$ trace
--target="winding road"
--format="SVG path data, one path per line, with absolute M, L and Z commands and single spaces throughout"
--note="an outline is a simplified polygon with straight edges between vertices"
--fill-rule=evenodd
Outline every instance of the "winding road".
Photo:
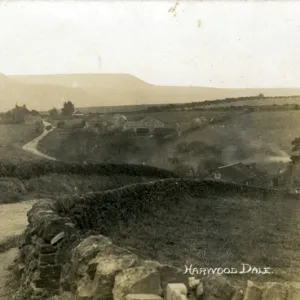
M 55 161 L 56 159 L 56 158 L 49 156 L 37 150 L 37 144 L 49 134 L 54 128 L 52 124 L 43 120 L 44 128 L 44 132 L 39 136 L 34 139 L 23 146 L 22 147 L 23 150 L 32 154 L 42 157 L 46 159 Z M 53 127 L 49 130 L 46 129 L 47 125 L 48 127 L 49 125 Z
M 32 206 L 37 200 L 32 200 L 30 201 L 23 202 L 12 204 L 5 204 L 1 205 L 0 216 L 0 244 L 4 242 L 8 238 L 20 235 L 27 226 L 27 217 L 26 213 Z M 18 248 L 13 248 L 11 249 L 0 253 L 0 300 L 4 300 L 11 299 L 12 295 L 11 294 L 12 291 L 5 285 L 10 275 L 9 267 L 13 264 L 14 260 L 18 253 Z M 55 161 L 55 158 L 44 154 L 37 150 L 37 146 L 40 141 L 44 138 L 54 129 L 53 125 L 43 120 L 44 130 L 42 134 L 26 144 L 21 148 L 25 151 L 35 155 L 46 159 Z M 45 128 L 50 125 L 53 127 L 49 130 Z

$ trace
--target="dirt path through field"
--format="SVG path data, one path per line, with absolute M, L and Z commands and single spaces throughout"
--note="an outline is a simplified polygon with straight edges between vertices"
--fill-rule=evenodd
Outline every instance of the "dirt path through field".
M 49 160 L 57 160 L 54 158 L 44 154 L 37 150 L 37 146 L 38 142 L 45 138 L 54 128 L 53 128 L 52 124 L 43 120 L 44 126 L 44 131 L 42 134 L 26 144 L 22 147 L 23 150 L 31 153 L 37 156 L 39 156 Z M 51 124 L 52 128 L 49 130 L 46 129 L 47 126 L 50 126 Z
M 0 205 L 0 243 L 11 236 L 18 235 L 22 233 L 26 227 L 27 223 L 27 212 L 32 206 L 35 202 L 35 200 L 20 203 L 12 204 L 6 204 Z M 8 300 L 10 299 L 5 288 L 6 280 L 9 275 L 8 267 L 12 264 L 18 252 L 18 248 L 13 248 L 8 251 L 0 253 L 0 300 Z

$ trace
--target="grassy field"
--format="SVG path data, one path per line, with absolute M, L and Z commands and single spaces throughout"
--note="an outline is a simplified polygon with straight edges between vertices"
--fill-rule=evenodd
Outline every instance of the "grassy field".
M 35 131 L 35 125 L 15 124 L 0 124 L 0 160 L 21 161 L 36 160 L 37 158 L 33 155 L 27 153 L 21 149 L 22 146 L 34 138 L 38 135 Z
M 254 106 L 271 105 L 275 105 L 296 104 L 300 104 L 300 97 L 282 98 L 270 98 L 266 97 L 266 98 L 259 99 L 245 100 L 240 100 L 232 102 L 226 103 L 225 101 L 221 103 L 211 103 L 208 105 L 198 106 L 201 107 L 212 107 L 210 108 L 218 107 L 239 106 Z
M 280 161 L 287 162 L 289 158 L 291 147 L 291 141 L 300 135 L 300 111 L 279 111 L 277 112 L 259 112 L 244 114 L 219 124 L 211 124 L 200 130 L 195 131 L 172 142 L 163 146 L 158 152 L 153 154 L 152 160 L 161 162 L 166 155 L 174 149 L 175 145 L 182 142 L 201 141 L 209 145 L 213 145 L 222 150 L 221 158 L 224 163 L 232 163 L 241 160 L 245 162 L 255 162 L 262 166 L 266 167 L 272 172 L 276 171 Z M 197 164 L 200 158 L 198 157 L 189 157 L 188 159 L 191 164 Z
M 0 204 L 18 202 L 29 199 L 40 198 L 50 198 L 79 193 L 85 193 L 117 188 L 129 184 L 154 180 L 156 178 L 146 178 L 135 176 L 118 175 L 108 176 L 102 176 L 92 175 L 90 176 L 74 175 L 52 174 L 50 175 L 33 178 L 29 180 L 19 180 L 15 178 L 0 178 Z M 52 189 L 54 185 L 56 189 Z
M 251 162 L 255 162 L 272 172 L 276 172 L 280 161 L 288 162 L 291 148 L 291 141 L 300 135 L 300 111 L 294 111 L 261 112 L 245 113 L 237 112 L 234 114 L 226 112 L 209 112 L 205 113 L 194 111 L 186 112 L 160 112 L 149 114 L 158 117 L 169 124 L 173 124 L 177 122 L 188 122 L 194 118 L 204 116 L 209 120 L 213 118 L 221 120 L 225 117 L 229 116 L 232 118 L 213 124 L 209 124 L 199 129 L 182 136 L 163 145 L 148 147 L 145 142 L 143 154 L 147 154 L 146 162 L 149 164 L 169 169 L 170 165 L 168 159 L 172 154 L 177 144 L 185 142 L 201 141 L 208 145 L 212 145 L 221 150 L 221 159 L 224 164 L 238 161 Z M 55 132 L 47 137 L 40 145 L 47 151 L 49 155 L 57 154 L 57 150 L 66 137 L 66 134 L 56 134 Z M 186 162 L 196 167 L 201 160 L 206 159 L 201 156 L 191 156 L 187 155 Z M 134 113 L 128 117 L 131 119 L 137 119 L 146 115 L 143 113 Z M 101 160 L 101 151 L 99 151 L 99 160 Z
M 141 218 L 138 223 L 129 221 L 129 224 L 119 224 L 110 230 L 110 236 L 116 244 L 131 249 L 142 256 L 177 266 L 184 269 L 186 265 L 201 268 L 235 267 L 240 270 L 242 262 L 257 267 L 270 267 L 275 274 L 269 275 L 230 275 L 231 280 L 242 282 L 249 279 L 257 281 L 288 280 L 300 280 L 300 245 L 299 241 L 300 235 L 299 231 L 300 225 L 300 204 L 299 200 L 271 196 L 257 198 L 238 195 L 217 195 L 211 190 L 209 194 L 205 194 L 200 198 L 194 198 L 188 195 L 183 195 L 181 203 L 165 210 L 156 211 Z
M 166 127 L 169 125 L 174 126 L 178 123 L 184 123 L 189 122 L 196 118 L 201 117 L 205 117 L 208 121 L 213 118 L 222 120 L 221 119 L 228 116 L 233 117 L 240 114 L 242 112 L 228 112 L 220 110 L 221 111 L 174 111 L 156 112 L 148 113 L 142 112 L 134 113 L 126 115 L 127 119 L 132 121 L 141 119 L 146 116 L 152 116 L 157 118 L 161 120 L 166 123 Z

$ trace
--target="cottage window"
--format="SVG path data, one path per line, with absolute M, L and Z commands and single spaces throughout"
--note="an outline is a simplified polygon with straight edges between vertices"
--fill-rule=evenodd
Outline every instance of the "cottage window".
M 300 188 L 295 188 L 295 194 L 300 194 Z
M 214 178 L 218 180 L 221 179 L 221 174 L 219 172 L 215 172 L 217 173 L 214 173 Z

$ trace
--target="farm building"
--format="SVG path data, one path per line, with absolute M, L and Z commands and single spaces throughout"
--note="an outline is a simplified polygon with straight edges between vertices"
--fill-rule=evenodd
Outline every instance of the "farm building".
M 81 111 L 77 110 L 75 110 L 72 115 L 74 117 L 83 117 L 84 115 Z
M 124 125 L 124 129 L 127 130 L 133 129 L 135 132 L 137 129 L 138 128 L 148 128 L 148 129 L 150 133 L 154 132 L 154 129 L 157 128 L 161 128 L 165 127 L 165 122 L 164 122 L 157 118 L 152 116 L 146 116 L 140 120 L 134 121 L 127 121 Z
M 291 192 L 295 194 L 300 194 L 300 168 L 299 164 L 297 164 L 289 163 L 286 168 L 281 168 L 278 172 L 278 173 L 275 177 L 274 183 L 276 187 L 281 188 L 285 188 L 289 190 Z
M 205 178 L 209 180 L 215 180 L 224 182 L 228 182 L 238 184 L 252 185 L 269 187 L 273 187 L 273 178 L 264 172 L 257 169 L 255 164 L 251 164 L 247 165 L 239 162 L 223 166 L 216 169 Z

